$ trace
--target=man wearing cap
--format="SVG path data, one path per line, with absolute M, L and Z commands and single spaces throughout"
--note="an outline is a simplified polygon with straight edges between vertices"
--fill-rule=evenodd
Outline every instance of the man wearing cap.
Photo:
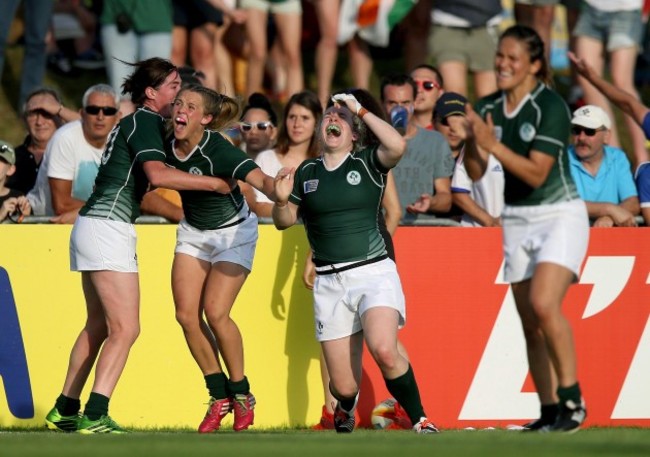
M 410 223 L 422 219 L 439 217 L 451 209 L 451 176 L 453 172 L 454 163 L 449 146 L 440 133 L 427 130 L 417 125 L 413 117 L 415 97 L 417 93 L 417 85 L 409 75 L 395 74 L 383 78 L 380 90 L 382 104 L 395 129 L 403 128 L 403 135 L 407 142 L 407 148 L 402 159 L 393 170 L 399 198 L 400 204 L 406 211 L 402 216 L 402 222 Z M 404 125 L 398 126 L 397 122 Z
M 641 213 L 637 191 L 631 171 L 631 166 L 626 154 L 620 149 L 609 145 L 611 121 L 604 109 L 594 105 L 587 105 L 575 110 L 571 121 L 573 145 L 569 147 L 569 157 L 571 173 L 582 199 L 586 202 L 589 216 L 594 227 L 636 226 L 636 216 Z
M 460 94 L 453 92 L 445 92 L 437 101 L 434 111 L 434 127 L 447 139 L 456 162 L 451 184 L 452 198 L 453 203 L 461 215 L 460 220 L 462 226 L 501 226 L 500 216 L 504 205 L 504 194 L 505 180 L 503 168 L 498 160 L 490 154 L 484 175 L 478 181 L 472 181 L 467 172 L 464 163 L 464 155 L 465 147 L 473 147 L 472 143 L 466 142 L 465 121 L 465 106 L 468 100 Z
M 6 187 L 6 183 L 7 177 L 12 175 L 15 171 L 15 167 L 16 157 L 14 149 L 9 143 L 0 140 L 0 223 L 9 217 L 16 222 L 21 221 L 23 216 L 31 215 L 31 208 L 28 201 L 22 192 Z

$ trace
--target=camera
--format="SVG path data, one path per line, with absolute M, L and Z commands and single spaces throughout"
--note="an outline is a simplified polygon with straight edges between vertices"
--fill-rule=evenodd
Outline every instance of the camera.
M 115 21 L 117 29 L 120 34 L 124 34 L 130 31 L 133 27 L 133 23 L 131 19 L 127 14 L 122 12 L 117 15 Z

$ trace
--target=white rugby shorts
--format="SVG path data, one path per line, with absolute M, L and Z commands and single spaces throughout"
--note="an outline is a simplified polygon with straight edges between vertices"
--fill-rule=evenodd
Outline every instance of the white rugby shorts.
M 314 305 L 316 337 L 318 341 L 326 341 L 345 337 L 356 333 L 362 330 L 361 317 L 367 310 L 376 307 L 387 307 L 395 309 L 399 314 L 399 327 L 404 326 L 406 318 L 405 300 L 400 280 L 395 263 L 390 259 L 385 259 L 378 262 L 357 267 L 337 273 L 323 274 L 317 274 L 314 285 Z
M 502 215 L 503 225 L 504 263 L 504 278 L 506 282 L 515 283 L 531 278 L 537 264 L 547 262 L 561 265 L 572 271 L 577 278 L 587 250 L 589 235 L 589 219 L 584 201 L 577 199 L 571 201 L 545 205 L 520 207 L 506 205 Z
M 245 217 L 244 221 L 236 225 L 221 229 L 209 230 L 200 230 L 192 226 L 184 219 L 179 223 L 177 230 L 177 239 L 175 253 L 182 253 L 214 264 L 220 262 L 231 262 L 242 266 L 251 272 L 258 236 L 258 219 L 254 213 L 248 214 L 248 208 L 245 212 L 241 212 L 237 217 Z
M 138 267 L 136 251 L 137 238 L 135 225 L 125 222 L 86 217 L 79 215 L 73 226 L 70 239 L 70 267 L 72 271 L 99 271 L 138 272 Z

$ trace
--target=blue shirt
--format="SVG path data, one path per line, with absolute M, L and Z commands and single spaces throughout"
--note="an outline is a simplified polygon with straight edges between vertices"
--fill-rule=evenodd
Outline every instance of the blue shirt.
M 607 145 L 604 146 L 604 157 L 596 176 L 592 176 L 584 167 L 576 155 L 575 147 L 571 144 L 569 151 L 570 170 L 581 198 L 585 201 L 618 204 L 627 199 L 638 195 L 635 183 L 632 175 L 630 163 L 624 151 L 618 148 Z

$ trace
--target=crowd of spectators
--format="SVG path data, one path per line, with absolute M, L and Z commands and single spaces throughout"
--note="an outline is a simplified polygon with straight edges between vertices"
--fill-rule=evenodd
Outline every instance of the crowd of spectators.
M 406 108 L 402 121 L 410 152 L 393 172 L 405 224 L 423 220 L 440 225 L 499 225 L 499 215 L 476 211 L 476 194 L 492 200 L 478 184 L 463 180 L 463 141 L 448 121 L 444 102 L 473 101 L 496 90 L 492 60 L 498 35 L 506 21 L 504 6 L 513 7 L 515 21 L 533 26 L 545 42 L 548 60 L 554 11 L 559 3 L 566 8 L 570 37 L 569 46 L 600 74 L 609 61 L 613 83 L 638 98 L 633 85 L 635 57 L 643 43 L 642 0 L 607 2 L 587 0 L 581 16 L 574 1 L 539 2 L 524 0 L 510 2 L 442 1 L 420 0 L 409 8 L 391 12 L 392 22 L 382 16 L 374 17 L 363 1 L 288 0 L 281 2 L 240 0 L 138 1 L 133 8 L 130 0 L 56 0 L 51 9 L 34 7 L 34 0 L 3 2 L 0 27 L 0 73 L 3 66 L 8 31 L 14 17 L 22 19 L 25 49 L 24 65 L 35 71 L 23 72 L 18 105 L 27 133 L 23 144 L 11 146 L 15 162 L 6 176 L 4 186 L 27 196 L 32 216 L 45 216 L 50 222 L 73 222 L 76 208 L 82 203 L 75 178 L 84 166 L 72 147 L 63 157 L 68 165 L 62 197 L 59 177 L 52 175 L 48 151 L 57 149 L 59 130 L 68 131 L 82 127 L 85 141 L 92 123 L 105 131 L 97 140 L 94 171 L 111 127 L 134 108 L 127 97 L 122 97 L 120 84 L 129 70 L 127 63 L 158 55 L 185 69 L 185 78 L 227 94 L 249 99 L 237 129 L 228 132 L 231 139 L 254 158 L 258 153 L 280 147 L 288 128 L 276 115 L 291 97 L 310 85 L 324 107 L 334 86 L 339 53 L 347 53 L 351 83 L 359 89 L 369 89 L 373 70 L 373 47 L 403 48 L 404 66 L 402 74 L 379 75 L 380 86 L 375 98 L 380 99 L 388 117 L 395 118 L 394 107 Z M 576 152 L 597 141 L 605 159 L 615 152 L 628 159 L 629 169 L 647 161 L 644 137 L 632 118 L 623 116 L 630 133 L 631 150 L 622 152 L 616 121 L 594 136 L 573 135 L 572 156 L 574 179 L 584 178 L 586 162 Z M 85 95 L 79 110 L 64 105 L 58 92 L 43 85 L 45 68 L 58 74 L 73 77 L 80 71 L 103 69 L 99 80 L 115 92 L 115 102 L 89 105 Z M 163 188 L 147 194 L 142 203 L 143 214 L 158 215 L 174 223 L 184 216 L 177 194 Z M 586 80 L 574 74 L 569 103 L 574 108 L 588 102 L 610 119 L 615 119 L 606 98 Z M 638 224 L 642 220 L 637 206 L 622 223 L 619 210 L 616 216 L 593 213 L 591 222 L 598 226 Z M 305 40 L 314 47 L 315 83 L 311 85 L 303 70 Z M 595 169 L 591 189 L 602 184 Z M 497 162 L 491 167 L 498 175 L 502 170 Z M 603 50 L 604 60 L 591 58 Z M 439 106 L 443 114 L 435 117 L 434 107 Z M 609 212 L 621 202 L 609 202 Z

